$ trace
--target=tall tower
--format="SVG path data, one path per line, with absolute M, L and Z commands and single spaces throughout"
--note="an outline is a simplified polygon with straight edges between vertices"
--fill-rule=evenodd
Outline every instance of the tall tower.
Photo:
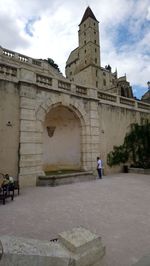
M 70 79 L 72 81 L 85 85 L 97 87 L 98 81 L 96 81 L 98 75 L 98 71 L 100 68 L 100 55 L 99 34 L 99 23 L 92 11 L 90 7 L 87 7 L 80 23 L 79 26 L 78 36 L 79 40 L 79 45 L 76 49 L 72 51 L 67 61 L 66 66 L 66 77 Z
M 79 25 L 79 33 L 78 31 L 79 37 L 79 43 L 80 55 L 80 59 L 84 65 L 84 67 L 89 66 L 87 65 L 92 65 L 100 67 L 100 55 L 99 36 L 99 23 L 95 17 L 90 7 L 87 7 L 87 8 Z

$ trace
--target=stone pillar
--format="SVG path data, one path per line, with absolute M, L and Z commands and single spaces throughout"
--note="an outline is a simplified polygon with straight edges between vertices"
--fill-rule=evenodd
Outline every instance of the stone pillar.
M 91 143 L 90 147 L 91 159 L 91 167 L 94 171 L 96 168 L 96 159 L 100 154 L 100 139 L 99 124 L 98 107 L 98 101 L 91 101 L 90 104 L 90 145 Z
M 21 84 L 20 93 L 20 158 L 19 169 L 20 167 L 19 175 L 20 185 L 23 186 L 35 186 L 36 184 L 36 177 L 38 174 L 42 174 L 41 170 L 42 168 L 42 162 L 41 158 L 42 156 L 41 129 L 41 125 L 39 121 L 36 121 L 35 113 L 36 101 L 36 88 L 33 87 L 29 84 Z
M 64 232 L 60 234 L 58 240 L 54 241 L 43 241 L 32 239 L 20 238 L 9 236 L 0 236 L 0 266 L 35 266 L 90 266 L 104 266 L 104 262 L 103 258 L 105 253 L 105 249 L 102 245 L 100 237 L 92 233 L 86 229 L 79 227 L 74 229 L 70 231 Z

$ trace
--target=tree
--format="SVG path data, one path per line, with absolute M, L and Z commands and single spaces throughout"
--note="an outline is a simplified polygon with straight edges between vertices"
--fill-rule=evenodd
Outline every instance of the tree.
M 58 66 L 54 61 L 53 59 L 49 58 L 44 60 L 47 61 L 49 65 L 50 65 L 56 69 L 56 71 L 57 69 L 60 74 L 60 70 Z
M 126 134 L 123 145 L 119 146 L 114 146 L 113 151 L 110 152 L 107 156 L 107 162 L 109 166 L 117 165 L 118 164 L 127 162 L 131 162 L 131 164 L 135 167 L 150 168 L 150 123 L 146 121 L 146 124 L 140 125 L 136 124 L 132 124 L 130 132 Z

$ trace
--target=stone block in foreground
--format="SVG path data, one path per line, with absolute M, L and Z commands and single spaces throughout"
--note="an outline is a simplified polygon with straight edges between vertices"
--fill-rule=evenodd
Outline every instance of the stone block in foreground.
M 105 247 L 102 246 L 101 239 L 100 237 L 92 233 L 88 230 L 81 227 L 80 227 L 61 233 L 58 237 L 58 241 L 53 242 L 49 241 L 44 241 L 32 239 L 21 238 L 10 236 L 0 236 L 0 266 L 63 266 L 100 266 L 104 265 L 102 260 L 105 253 Z

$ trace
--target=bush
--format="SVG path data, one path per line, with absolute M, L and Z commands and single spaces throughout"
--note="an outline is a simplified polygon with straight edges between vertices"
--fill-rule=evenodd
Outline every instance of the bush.
M 130 133 L 126 134 L 123 145 L 119 146 L 114 146 L 113 151 L 110 152 L 107 156 L 107 162 L 109 166 L 111 166 L 116 165 L 121 163 L 132 162 L 133 167 L 144 168 L 150 168 L 150 124 L 148 121 L 147 123 L 143 125 L 133 124 L 132 123 Z

